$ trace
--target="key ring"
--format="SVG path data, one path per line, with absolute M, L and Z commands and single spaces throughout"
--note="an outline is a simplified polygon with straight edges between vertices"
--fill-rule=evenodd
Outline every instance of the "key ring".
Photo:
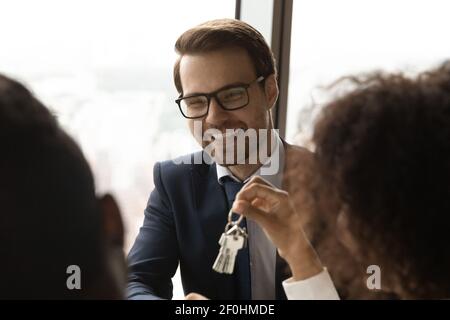
M 239 218 L 237 220 L 233 221 L 232 220 L 232 215 L 233 213 L 231 209 L 230 210 L 228 216 L 228 222 L 225 227 L 225 231 L 224 233 L 228 235 L 229 234 L 233 233 L 234 231 L 238 230 L 242 231 L 245 235 L 246 237 L 246 228 L 243 228 L 239 227 L 239 225 L 244 218 L 244 216 L 239 214 Z
M 231 226 L 239 225 L 242 221 L 244 217 L 242 217 L 244 216 L 239 214 L 239 218 L 235 221 L 232 220 L 232 218 L 233 212 L 231 208 L 228 214 L 228 224 L 231 224 Z
M 233 221 L 232 218 L 233 212 L 230 208 L 230 210 L 228 214 L 228 221 L 225 227 L 225 233 L 227 233 L 234 227 L 239 226 L 239 225 L 242 221 L 244 217 L 242 216 L 244 215 L 239 215 L 239 217 L 237 220 Z

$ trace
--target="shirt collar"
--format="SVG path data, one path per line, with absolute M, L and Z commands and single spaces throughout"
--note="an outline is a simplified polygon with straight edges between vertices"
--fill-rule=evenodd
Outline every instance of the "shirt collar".
M 278 161 L 278 170 L 273 174 L 267 174 L 260 168 L 253 174 L 249 177 L 243 181 L 234 176 L 228 168 L 224 166 L 218 165 L 216 162 L 217 177 L 219 184 L 222 184 L 222 177 L 228 176 L 237 182 L 241 182 L 245 183 L 249 181 L 253 176 L 260 176 L 273 185 L 277 188 L 281 189 L 284 169 L 285 155 L 284 145 L 277 131 L 278 130 L 272 130 L 274 139 L 273 140 L 272 150 L 271 155 L 264 165 L 261 167 L 269 167 L 274 161 Z

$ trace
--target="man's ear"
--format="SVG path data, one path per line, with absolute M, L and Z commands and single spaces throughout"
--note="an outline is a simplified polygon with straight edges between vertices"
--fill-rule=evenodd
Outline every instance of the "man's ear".
M 122 220 L 120 211 L 118 206 L 114 198 L 111 195 L 107 194 L 99 198 L 99 202 L 102 214 L 102 221 L 104 233 L 106 240 L 107 244 L 114 246 L 119 246 L 123 249 L 124 241 L 124 226 Z
M 275 74 L 272 74 L 266 78 L 264 82 L 264 86 L 266 98 L 268 102 L 268 110 L 270 110 L 274 107 L 276 102 L 278 98 L 279 92 L 278 86 Z

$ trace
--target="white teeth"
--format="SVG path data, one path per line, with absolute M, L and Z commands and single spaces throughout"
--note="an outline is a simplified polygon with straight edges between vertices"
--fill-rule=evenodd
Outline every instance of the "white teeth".
M 207 141 L 212 139 L 217 140 L 226 140 L 231 138 L 235 138 L 241 135 L 245 132 L 245 130 L 240 128 L 236 128 L 238 129 L 228 129 L 227 128 L 225 132 L 218 132 L 215 130 L 208 130 L 204 133 L 204 137 Z
M 235 137 L 236 136 L 236 132 L 234 131 L 227 131 L 226 133 L 222 133 L 220 134 L 214 135 L 214 138 L 219 139 L 226 139 L 231 137 Z
M 237 137 L 239 133 L 237 130 L 228 130 L 224 133 L 218 133 L 211 135 L 216 139 L 225 139 L 233 137 Z

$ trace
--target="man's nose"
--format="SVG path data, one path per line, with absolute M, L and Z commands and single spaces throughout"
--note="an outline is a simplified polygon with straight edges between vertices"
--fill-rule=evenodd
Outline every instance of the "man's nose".
M 216 99 L 217 98 L 212 97 L 210 101 L 209 111 L 205 120 L 210 123 L 214 123 L 215 124 L 227 119 L 228 116 L 227 111 L 222 108 L 218 103 Z

